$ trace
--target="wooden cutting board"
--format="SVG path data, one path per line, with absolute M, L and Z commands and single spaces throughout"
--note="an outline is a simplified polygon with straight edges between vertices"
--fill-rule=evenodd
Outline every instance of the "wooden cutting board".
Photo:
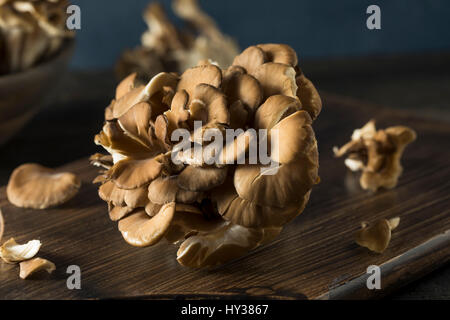
M 125 243 L 115 223 L 109 220 L 105 204 L 98 198 L 95 186 L 90 183 L 97 171 L 85 159 L 66 165 L 64 169 L 77 173 L 84 183 L 78 196 L 62 207 L 41 211 L 18 209 L 8 203 L 4 187 L 0 191 L 0 202 L 6 222 L 4 240 L 14 236 L 20 242 L 39 238 L 43 244 L 39 255 L 54 262 L 58 268 L 51 276 L 44 274 L 29 280 L 19 280 L 19 267 L 0 263 L 0 299 L 172 298 L 249 298 L 315 299 L 366 298 L 382 296 L 450 261 L 450 130 L 448 125 L 419 119 L 404 113 L 327 95 L 325 100 L 323 113 L 314 125 L 319 143 L 321 184 L 313 189 L 311 199 L 304 213 L 287 226 L 276 240 L 240 259 L 213 270 L 192 270 L 181 266 L 175 261 L 177 247 L 164 243 L 148 248 L 134 248 Z M 403 158 L 404 172 L 397 189 L 372 193 L 360 189 L 357 176 L 347 171 L 341 159 L 333 159 L 332 147 L 347 142 L 353 130 L 361 126 L 374 117 L 380 127 L 403 124 L 414 128 L 418 134 L 418 140 L 408 147 Z M 355 244 L 353 235 L 363 221 L 372 221 L 401 216 L 400 226 L 394 232 L 390 245 L 384 254 L 375 254 Z M 381 266 L 381 290 L 368 290 L 366 286 L 366 270 L 369 265 Z M 78 265 L 81 269 L 81 290 L 69 290 L 66 285 L 68 265 Z

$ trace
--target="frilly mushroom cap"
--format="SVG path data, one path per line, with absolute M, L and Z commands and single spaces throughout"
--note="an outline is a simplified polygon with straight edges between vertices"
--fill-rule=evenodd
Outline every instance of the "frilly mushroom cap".
M 391 127 L 384 130 L 376 130 L 375 121 L 371 120 L 363 127 L 354 131 L 350 142 L 339 148 L 335 147 L 334 152 L 336 157 L 349 156 L 344 162 L 348 168 L 353 171 L 362 171 L 360 182 L 361 187 L 366 190 L 376 191 L 381 187 L 390 189 L 395 187 L 403 170 L 400 160 L 407 145 L 414 141 L 417 136 L 413 130 L 404 126 Z
M 7 196 L 9 201 L 13 204 L 18 207 L 38 209 L 43 209 L 59 205 L 65 203 L 76 195 L 81 185 L 80 181 L 74 174 L 65 172 L 58 172 L 52 169 L 47 168 L 37 164 L 24 164 L 14 170 L 9 180 L 7 188 Z
M 14 238 L 11 238 L 3 244 L 0 248 L 0 256 L 5 262 L 10 263 L 17 263 L 23 261 L 28 260 L 34 257 L 38 252 L 41 246 L 41 242 L 38 240 L 31 240 L 25 244 L 21 245 L 16 242 Z
M 20 265 L 20 271 L 19 275 L 21 279 L 27 279 L 29 276 L 42 270 L 44 270 L 50 274 L 55 270 L 56 270 L 56 268 L 55 264 L 48 260 L 40 258 L 36 258 L 31 260 L 21 262 Z
M 198 85 L 203 84 L 208 85 L 212 87 L 218 88 L 222 83 L 222 74 L 220 68 L 214 65 L 201 65 L 187 70 L 183 73 L 177 86 L 177 91 L 185 90 L 189 97 L 189 103 L 193 99 L 194 93 Z
M 361 246 L 365 247 L 374 252 L 381 253 L 385 251 L 388 246 L 391 239 L 391 231 L 398 227 L 400 220 L 401 219 L 397 217 L 389 220 L 382 219 L 375 222 L 374 224 L 370 225 L 363 223 L 361 230 L 357 231 L 355 235 L 355 239 L 357 244 Z
M 294 67 L 298 65 L 298 60 L 296 52 L 290 46 L 283 44 L 270 44 L 260 44 L 256 46 L 261 49 L 265 54 L 266 59 L 271 62 L 285 64 Z
M 127 242 L 135 246 L 152 246 L 164 237 L 171 243 L 181 244 L 178 254 L 179 264 L 192 267 L 214 266 L 236 258 L 276 237 L 284 226 L 303 211 L 309 199 L 312 187 L 319 182 L 317 142 L 312 126 L 321 109 L 320 98 L 312 83 L 300 72 L 296 52 L 286 45 L 269 44 L 250 47 L 234 59 L 234 66 L 222 69 L 206 58 L 179 76 L 167 73 L 157 75 L 144 86 L 140 86 L 134 74 L 123 80 L 117 89 L 115 98 L 105 113 L 106 123 L 95 141 L 111 154 L 108 158 L 96 154 L 90 161 L 103 169 L 95 181 L 100 182 L 99 195 L 108 204 L 110 219 L 119 222 L 119 229 Z M 252 162 L 255 146 L 261 154 L 263 143 L 267 143 L 267 155 L 270 165 L 259 160 Z M 182 141 L 172 141 L 172 133 L 182 134 Z
M 119 221 L 119 230 L 126 241 L 133 246 L 144 247 L 152 245 L 158 242 L 165 234 L 170 226 L 172 220 L 175 212 L 175 203 L 170 203 L 161 207 L 160 211 L 153 217 L 149 217 L 144 210 L 135 213 Z
M 264 234 L 263 230 L 248 229 L 241 226 L 226 222 L 222 222 L 221 228 L 216 228 L 212 231 L 202 234 L 195 235 L 190 237 L 182 243 L 177 253 L 177 259 L 180 264 L 190 267 L 212 267 L 234 259 L 239 257 L 251 250 L 255 248 L 262 239 Z
M 2 211 L 0 208 L 0 244 L 2 239 L 4 232 L 4 220 Z

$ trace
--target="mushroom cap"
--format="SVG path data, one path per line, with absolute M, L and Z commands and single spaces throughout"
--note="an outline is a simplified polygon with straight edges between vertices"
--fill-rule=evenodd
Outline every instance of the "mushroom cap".
M 148 159 L 139 159 L 141 160 L 128 159 L 122 160 L 117 163 L 109 170 L 108 174 L 115 184 L 120 188 L 129 190 L 139 188 L 149 183 L 158 177 L 162 169 L 162 164 L 154 158 Z
M 147 187 L 142 187 L 138 188 L 129 190 L 119 188 L 113 181 L 107 181 L 99 187 L 99 195 L 101 199 L 116 206 L 122 207 L 123 206 L 127 206 L 131 208 L 142 207 L 146 205 L 148 201 L 147 196 Z
M 388 220 L 384 219 L 377 220 L 374 224 L 370 225 L 363 223 L 363 227 L 358 231 L 356 232 L 355 237 L 356 243 L 361 246 L 365 247 L 374 252 L 381 253 L 385 251 L 388 246 L 391 239 L 391 230 L 395 229 L 399 225 L 400 219 L 399 217 Z
M 19 275 L 21 279 L 26 279 L 31 275 L 39 271 L 44 270 L 51 274 L 56 268 L 55 264 L 48 260 L 40 258 L 36 258 L 31 260 L 20 262 L 20 273 Z
M 135 140 L 142 145 L 147 148 L 151 148 L 155 142 L 152 139 L 150 130 L 152 117 L 152 109 L 150 105 L 146 102 L 142 102 L 135 105 L 126 112 L 118 119 L 118 123 L 120 127 L 124 132 L 127 136 Z
M 144 210 L 139 211 L 119 221 L 119 231 L 121 231 L 123 238 L 131 245 L 139 247 L 144 247 L 154 245 L 162 238 L 163 238 L 169 227 L 175 213 L 175 203 L 168 203 L 161 207 L 161 208 L 157 215 L 153 217 L 149 217 Z
M 1 208 L 0 211 L 0 244 L 3 236 L 4 230 L 4 220 Z
M 396 186 L 403 170 L 400 160 L 407 145 L 415 140 L 417 135 L 413 129 L 403 126 L 390 127 L 384 130 L 377 130 L 375 126 L 375 121 L 371 120 L 360 129 L 353 130 L 351 141 L 340 148 L 335 147 L 334 152 L 336 157 L 348 155 L 345 163 L 348 168 L 353 171 L 362 171 L 360 182 L 361 187 L 365 190 L 377 191 L 381 187 L 390 189 Z
M 203 126 L 209 123 L 225 124 L 229 124 L 230 120 L 230 116 L 228 110 L 228 106 L 226 97 L 220 90 L 213 86 L 202 83 L 196 86 L 192 98 L 193 99 L 189 107 L 192 121 L 202 121 Z
M 262 101 L 263 95 L 262 89 L 259 83 L 253 76 L 246 74 L 242 74 L 238 72 L 235 72 L 228 76 L 225 77 L 223 83 L 223 91 L 226 95 L 229 103 L 232 104 L 239 100 L 241 101 L 244 106 L 253 112 L 259 107 Z
M 148 190 L 148 198 L 153 204 L 163 205 L 167 203 L 173 202 L 189 204 L 196 202 L 199 198 L 201 194 L 197 192 L 182 189 L 178 187 L 177 177 L 166 177 L 168 178 L 159 177 L 150 183 Z
M 258 205 L 283 208 L 299 203 L 303 200 L 302 195 L 305 195 L 318 180 L 318 158 L 317 143 L 311 125 L 311 120 L 308 114 L 304 111 L 298 111 L 278 123 L 271 131 L 277 128 L 279 137 L 277 146 L 273 142 L 271 146 L 272 152 L 272 160 L 279 163 L 278 171 L 273 175 L 268 174 L 264 175 L 261 170 L 266 166 L 256 165 L 241 165 L 237 167 L 234 176 L 234 185 L 239 196 Z M 290 144 L 282 140 L 287 138 Z M 295 144 L 290 139 L 295 137 Z
M 262 65 L 257 68 L 254 75 L 261 85 L 262 89 L 263 89 L 264 99 L 266 99 L 270 96 L 280 94 L 292 97 L 296 97 L 298 88 L 295 77 L 296 75 L 295 69 L 292 67 L 284 64 L 276 63 L 269 62 Z
M 300 100 L 302 104 L 302 108 L 308 112 L 313 120 L 317 118 L 320 113 L 322 109 L 322 101 L 319 94 L 317 90 L 311 81 L 302 74 L 296 78 L 296 83 L 298 88 L 297 95 Z
M 283 44 L 276 44 L 271 43 L 267 44 L 260 44 L 256 46 L 261 49 L 262 49 L 265 54 L 267 61 L 270 62 L 279 63 L 289 65 L 293 67 L 297 66 L 298 62 L 297 54 L 294 49 L 287 45 Z
M 209 64 L 210 65 L 203 65 L 195 67 L 188 69 L 182 74 L 176 90 L 177 91 L 185 90 L 189 97 L 189 103 L 192 101 L 196 88 L 199 84 L 203 84 L 213 86 L 211 87 L 219 88 L 222 82 L 222 74 L 221 70 L 217 66 Z
M 266 62 L 266 56 L 263 50 L 256 46 L 251 46 L 246 49 L 239 55 L 234 59 L 232 66 L 238 66 L 244 68 L 247 73 L 251 75 L 255 75 L 258 68 Z
M 124 96 L 128 93 L 134 88 L 135 88 L 135 84 L 137 75 L 137 73 L 132 73 L 120 82 L 116 89 L 115 99 L 118 100 Z
M 127 216 L 134 211 L 134 208 L 132 208 L 125 206 L 112 206 L 109 211 L 109 216 L 112 221 L 118 221 L 122 219 Z
M 38 209 L 43 209 L 59 205 L 65 203 L 76 195 L 81 185 L 80 181 L 74 174 L 65 172 L 61 173 L 52 169 L 44 167 L 38 164 L 24 164 L 14 170 L 9 180 L 7 188 L 7 196 L 9 201 L 13 204 L 18 207 Z
M 228 170 L 227 167 L 222 168 L 208 167 L 203 168 L 201 167 L 187 166 L 179 175 L 177 181 L 179 187 L 185 190 L 196 191 L 205 191 L 210 190 L 215 187 L 221 185 L 226 179 Z
M 193 268 L 212 267 L 225 263 L 240 257 L 262 244 L 274 238 L 282 229 L 252 229 L 248 228 L 228 222 L 222 222 L 219 226 L 215 225 L 213 229 L 207 232 L 200 232 L 196 235 L 188 237 L 181 245 L 177 253 L 177 260 L 181 265 Z
M 5 262 L 10 263 L 15 263 L 30 259 L 34 257 L 38 252 L 41 246 L 41 242 L 38 240 L 31 240 L 25 244 L 21 245 L 16 242 L 14 238 L 11 238 L 3 244 L 0 248 L 0 256 Z

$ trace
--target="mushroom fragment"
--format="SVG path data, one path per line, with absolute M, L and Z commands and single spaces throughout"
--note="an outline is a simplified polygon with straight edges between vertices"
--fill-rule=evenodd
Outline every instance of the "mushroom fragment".
M 134 74 L 126 78 L 118 85 L 115 98 L 105 111 L 105 125 L 94 141 L 108 152 L 110 156 L 94 155 L 90 161 L 103 169 L 95 181 L 101 184 L 98 195 L 108 204 L 110 219 L 118 222 L 119 228 L 126 242 L 139 247 L 155 245 L 164 237 L 171 243 L 181 244 L 176 258 L 181 265 L 192 267 L 211 267 L 239 257 L 272 240 L 282 231 L 283 226 L 303 212 L 309 199 L 312 187 L 320 181 L 318 174 L 318 150 L 313 125 L 322 108 L 320 97 L 312 83 L 301 73 L 295 51 L 287 45 L 263 44 L 248 48 L 233 60 L 233 65 L 225 70 L 204 59 L 181 74 L 161 73 L 150 79 L 147 85 L 139 85 Z M 155 28 L 161 33 L 147 34 L 147 41 L 157 43 L 170 33 L 172 46 L 179 46 L 174 29 L 168 26 L 168 20 L 161 17 L 161 11 L 152 8 L 148 13 L 159 27 L 166 26 L 168 30 Z M 266 162 L 259 159 L 251 163 L 252 154 L 265 144 L 267 149 Z M 180 9 L 184 17 L 191 17 L 192 12 Z M 199 25 L 208 24 L 208 20 L 201 15 Z M 179 0 L 176 5 L 189 2 L 191 6 L 195 2 Z
M 120 58 L 116 66 L 116 74 L 121 79 L 133 72 L 137 72 L 138 78 L 147 81 L 160 72 L 166 71 L 181 72 L 196 65 L 200 61 L 206 61 L 210 59 L 220 66 L 227 67 L 232 63 L 233 59 L 238 53 L 238 46 L 234 40 L 220 31 L 213 19 L 201 10 L 197 0 L 171 0 L 174 13 L 189 25 L 189 28 L 178 29 L 168 18 L 161 4 L 153 2 L 145 9 L 143 17 L 149 29 L 141 36 L 141 45 L 134 49 L 125 51 Z
M 355 130 L 349 142 L 340 148 L 336 147 L 333 150 L 336 157 L 348 156 L 345 163 L 348 168 L 353 171 L 362 171 L 360 182 L 361 187 L 366 190 L 376 191 L 380 188 L 384 188 L 391 189 L 396 187 L 399 178 L 402 173 L 403 169 L 400 161 L 406 146 L 415 140 L 417 135 L 414 130 L 404 126 L 398 126 L 392 127 L 382 130 L 376 130 L 375 121 L 371 120 L 365 126 L 360 129 Z
M 34 257 L 38 252 L 41 246 L 41 242 L 38 240 L 32 240 L 25 244 L 21 245 L 16 243 L 15 239 L 11 238 L 3 244 L 0 248 L 0 256 L 5 262 L 10 263 L 17 263 L 23 261 L 28 260 Z
M 42 270 L 46 270 L 50 275 L 56 268 L 55 264 L 48 260 L 40 258 L 34 258 L 34 259 L 26 261 L 21 262 L 20 265 L 20 273 L 19 275 L 21 279 L 26 279 L 31 275 L 36 273 Z
M 4 230 L 4 220 L 1 208 L 0 211 L 0 244 L 3 236 Z
M 73 37 L 75 33 L 66 29 L 66 10 L 70 3 L 66 0 L 5 0 L 0 2 L 0 52 L 4 52 L 0 59 L 0 74 L 5 73 L 12 73 L 22 71 L 32 67 L 37 63 L 50 57 L 62 47 L 64 39 Z
M 80 181 L 74 174 L 66 172 L 59 172 L 49 168 L 44 167 L 38 164 L 24 164 L 14 170 L 9 180 L 7 187 L 7 196 L 9 201 L 17 207 L 39 209 L 44 209 L 65 203 L 76 195 L 81 185 Z
M 366 223 L 362 223 L 362 228 L 356 232 L 355 236 L 355 240 L 357 244 L 377 253 L 383 253 L 388 246 L 391 239 L 391 231 L 398 227 L 401 218 L 397 217 L 388 220 L 386 219 L 381 219 L 370 225 Z

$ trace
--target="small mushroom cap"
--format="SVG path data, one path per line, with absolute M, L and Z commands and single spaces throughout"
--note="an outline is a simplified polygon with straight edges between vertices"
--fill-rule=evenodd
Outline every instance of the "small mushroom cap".
M 271 43 L 269 44 L 259 44 L 258 47 L 264 51 L 266 57 L 268 62 L 272 62 L 284 64 L 289 65 L 293 67 L 297 66 L 298 62 L 297 54 L 294 49 L 287 45 L 283 44 L 275 44 Z
M 212 267 L 229 261 L 237 258 L 245 254 L 257 246 L 262 237 L 262 230 L 244 228 L 244 227 L 227 222 L 223 222 L 221 228 L 216 228 L 213 232 L 208 232 L 190 237 L 182 243 L 177 253 L 177 259 L 180 264 L 185 266 L 194 268 L 207 267 Z
M 131 108 L 118 119 L 118 123 L 123 131 L 130 137 L 140 143 L 146 147 L 151 147 L 153 143 L 152 138 L 149 133 L 152 117 L 152 109 L 150 105 L 146 102 L 142 102 L 137 104 Z
M 139 211 L 119 221 L 119 231 L 121 231 L 123 238 L 131 245 L 139 247 L 144 247 L 153 245 L 160 241 L 167 231 L 175 214 L 175 203 L 169 203 L 162 206 L 158 214 L 150 218 L 144 210 Z
M 114 182 L 108 181 L 100 186 L 99 191 L 99 195 L 101 199 L 116 206 L 127 206 L 131 208 L 144 207 L 147 203 L 147 187 L 142 187 L 130 190 L 122 189 L 116 186 Z
M 109 212 L 109 216 L 112 222 L 113 221 L 118 221 L 122 219 L 134 211 L 134 208 L 132 208 L 125 206 L 110 206 Z
M 122 160 L 115 164 L 109 171 L 109 175 L 116 185 L 120 188 L 129 190 L 141 187 L 149 183 L 158 177 L 162 169 L 162 164 L 153 158 L 145 159 L 140 160 L 128 159 Z
M 15 263 L 30 259 L 34 257 L 38 252 L 41 246 L 41 242 L 38 240 L 32 240 L 25 244 L 21 245 L 16 243 L 15 239 L 11 238 L 3 244 L 0 248 L 0 256 L 5 262 L 10 263 Z
M 230 116 L 228 111 L 227 100 L 224 94 L 218 89 L 210 85 L 202 83 L 196 86 L 194 91 L 193 100 L 189 107 L 190 108 L 191 118 L 194 121 L 202 121 L 204 126 L 208 123 L 229 124 L 230 120 Z
M 116 91 L 115 99 L 118 100 L 124 96 L 128 93 L 135 87 L 135 83 L 137 75 L 137 73 L 132 73 L 120 82 L 121 83 L 117 86 Z
M 219 88 L 222 82 L 222 74 L 220 68 L 214 65 L 203 65 L 188 69 L 183 73 L 177 87 L 177 91 L 184 90 L 188 93 L 189 97 L 189 103 L 193 99 L 195 88 L 200 84 L 204 84 L 209 85 L 216 88 Z
M 270 96 L 280 94 L 292 97 L 296 97 L 298 88 L 295 77 L 296 73 L 294 68 L 284 64 L 269 62 L 271 63 L 266 63 L 258 67 L 254 75 L 261 85 L 262 89 L 263 89 L 264 99 L 266 99 Z
M 31 260 L 21 262 L 20 265 L 20 273 L 19 275 L 21 279 L 26 279 L 31 275 L 39 271 L 44 270 L 51 274 L 56 268 L 55 264 L 51 262 L 48 260 L 40 258 L 36 258 Z
M 265 129 L 270 130 L 278 123 L 283 119 L 292 114 L 296 112 L 301 110 L 302 105 L 298 99 L 290 97 L 283 95 L 273 95 L 266 100 L 258 109 L 255 115 L 255 128 L 260 129 Z
M 146 86 L 141 85 L 132 89 L 115 102 L 116 103 L 112 106 L 113 114 L 113 118 L 119 118 L 135 105 L 141 102 L 148 102 L 153 96 L 162 91 L 163 91 L 164 87 L 168 87 L 175 88 L 178 81 L 178 77 L 172 73 L 168 73 L 162 72 L 153 77 Z
M 178 186 L 185 190 L 196 191 L 205 191 L 210 190 L 215 187 L 221 185 L 225 180 L 228 172 L 227 167 L 222 168 L 208 167 L 202 168 L 200 167 L 188 166 L 178 175 Z
M 153 204 L 163 205 L 170 202 L 176 202 L 188 204 L 193 203 L 200 197 L 200 193 L 186 190 L 179 188 L 177 180 L 177 177 L 170 177 L 166 178 L 160 177 L 150 183 L 148 190 L 148 198 Z
M 260 48 L 256 46 L 251 46 L 243 51 L 242 53 L 235 58 L 232 65 L 241 67 L 245 69 L 247 73 L 251 75 L 255 75 L 257 69 L 266 62 L 266 57 L 264 51 Z
M 247 108 L 253 112 L 259 107 L 262 101 L 263 95 L 262 89 L 258 81 L 253 77 L 247 74 L 242 74 L 238 72 L 235 72 L 228 76 L 225 77 L 223 83 L 223 91 L 226 95 L 229 103 L 232 104 L 238 100 L 240 100 Z
M 302 108 L 308 112 L 313 120 L 317 118 L 320 113 L 322 109 L 322 101 L 319 94 L 317 90 L 311 81 L 302 74 L 296 78 L 296 83 L 298 87 L 297 95 L 300 100 L 302 104 Z
M 362 171 L 360 179 L 360 184 L 363 189 L 375 192 L 381 187 L 390 189 L 395 187 L 403 170 L 400 160 L 407 145 L 415 140 L 417 135 L 414 130 L 403 126 L 390 127 L 384 130 L 376 130 L 375 121 L 371 120 L 360 129 L 355 129 L 352 135 L 351 141 L 340 148 L 335 147 L 333 150 L 337 158 L 348 154 L 345 164 L 351 171 Z
M 361 230 L 357 231 L 355 235 L 355 239 L 357 244 L 377 253 L 381 253 L 385 251 L 388 246 L 391 239 L 391 230 L 395 229 L 398 225 L 401 219 L 397 217 L 389 220 L 383 219 L 376 221 L 373 225 L 363 224 Z
M 38 164 L 24 164 L 14 170 L 9 180 L 7 188 L 7 196 L 9 201 L 13 204 L 18 207 L 38 209 L 44 209 L 65 203 L 76 195 L 81 185 L 80 181 L 74 174 L 65 172 L 61 173 L 49 168 L 44 167 Z

